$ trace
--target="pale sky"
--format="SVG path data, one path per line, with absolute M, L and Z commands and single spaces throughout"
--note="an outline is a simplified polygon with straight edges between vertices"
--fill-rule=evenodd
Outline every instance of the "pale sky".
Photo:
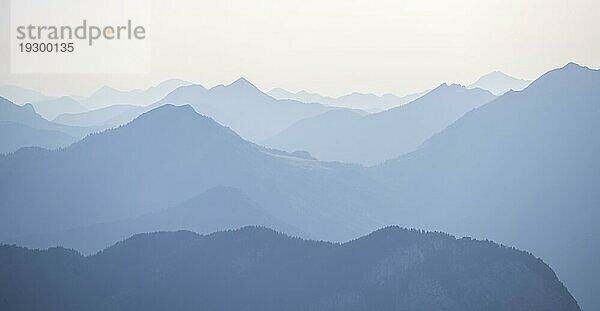
M 483 74 L 496 70 L 521 78 L 532 79 L 549 70 L 573 61 L 589 67 L 600 68 L 600 0 L 557 1 L 553 0 L 413 0 L 409 1 L 341 0 L 260 0 L 256 1 L 210 0 L 149 0 L 147 4 L 153 8 L 151 30 L 148 35 L 152 42 L 151 74 L 138 75 L 10 75 L 9 44 L 10 17 L 9 0 L 0 0 L 1 48 L 0 84 L 14 84 L 40 90 L 50 95 L 85 95 L 105 84 L 121 89 L 143 88 L 170 78 L 180 78 L 207 86 L 229 83 L 242 75 L 266 92 L 277 86 L 293 91 L 306 90 L 332 96 L 338 96 L 350 92 L 391 93 L 402 95 L 434 87 L 443 82 L 470 84 Z

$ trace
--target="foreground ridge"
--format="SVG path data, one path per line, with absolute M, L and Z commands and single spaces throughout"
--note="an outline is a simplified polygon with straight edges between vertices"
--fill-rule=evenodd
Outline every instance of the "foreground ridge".
M 294 238 L 263 227 L 246 227 L 202 236 L 189 231 L 163 232 L 138 234 L 96 254 L 85 257 L 74 251 L 61 248 L 53 248 L 41 251 L 9 246 L 0 246 L 0 299 L 3 303 L 3 310 L 45 310 L 49 309 L 72 310 L 188 310 L 192 309 L 213 310 L 405 310 L 580 310 L 576 302 L 549 267 L 531 254 L 502 246 L 489 241 L 478 241 L 467 238 L 457 239 L 445 233 L 403 229 L 398 227 L 388 227 L 344 244 L 312 241 Z

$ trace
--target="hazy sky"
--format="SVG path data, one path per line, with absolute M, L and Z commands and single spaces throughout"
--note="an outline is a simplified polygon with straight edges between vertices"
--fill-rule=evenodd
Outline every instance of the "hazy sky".
M 483 74 L 497 69 L 520 78 L 533 79 L 548 70 L 572 61 L 591 67 L 600 67 L 600 0 L 557 1 L 553 0 L 413 0 L 409 1 L 287 0 L 230 1 L 226 0 L 149 0 L 148 5 L 153 7 L 153 23 L 148 36 L 152 41 L 152 74 L 141 75 L 10 75 L 9 70 L 9 0 L 0 0 L 0 20 L 2 31 L 0 84 L 15 84 L 38 89 L 51 95 L 70 94 L 87 94 L 104 84 L 124 89 L 145 87 L 169 78 L 179 78 L 209 86 L 231 82 L 242 75 L 264 90 L 281 87 L 294 91 L 303 89 L 335 96 L 353 91 L 404 94 L 431 88 L 442 82 L 471 83 Z

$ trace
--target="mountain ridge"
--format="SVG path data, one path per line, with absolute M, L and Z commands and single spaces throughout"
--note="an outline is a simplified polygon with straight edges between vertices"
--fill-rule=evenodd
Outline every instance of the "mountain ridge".
M 312 93 L 302 90 L 295 93 L 286 90 L 282 88 L 276 88 L 266 93 L 278 99 L 292 99 L 307 103 L 319 103 L 334 107 L 365 110 L 374 113 L 379 112 L 408 103 L 423 95 L 428 91 L 419 92 L 402 96 L 397 96 L 393 94 L 384 94 L 380 96 L 369 93 L 354 92 L 338 97 L 323 96 L 317 93 Z
M 326 118 L 319 116 L 299 121 L 287 129 L 264 142 L 268 146 L 289 151 L 300 150 L 308 151 L 318 159 L 329 161 L 337 161 L 373 165 L 414 150 L 423 142 L 434 134 L 442 130 L 470 110 L 486 103 L 495 97 L 487 91 L 479 89 L 470 89 L 454 84 L 442 84 L 421 97 L 407 104 L 389 109 L 382 112 L 366 115 L 360 118 L 336 114 L 337 118 Z
M 75 252 L 59 248 L 42 251 L 33 251 L 12 246 L 0 246 L 0 262 L 5 262 L 0 271 L 0 295 L 8 310 L 19 309 L 37 310 L 49 307 L 64 310 L 103 309 L 108 303 L 113 310 L 157 310 L 177 306 L 183 309 L 233 309 L 248 308 L 258 310 L 347 310 L 404 309 L 427 310 L 442 308 L 449 310 L 581 310 L 576 302 L 547 265 L 528 253 L 503 247 L 491 242 L 459 239 L 449 235 L 390 227 L 345 244 L 310 241 L 290 237 L 263 227 L 245 227 L 237 230 L 201 235 L 187 231 L 148 233 L 135 235 L 94 255 L 83 257 Z M 50 275 L 54 277 L 45 277 L 35 286 L 27 285 L 29 277 Z M 23 299 L 15 291 L 26 294 L 35 299 Z M 78 299 L 60 299 L 75 294 Z M 275 293 L 279 299 L 268 299 Z

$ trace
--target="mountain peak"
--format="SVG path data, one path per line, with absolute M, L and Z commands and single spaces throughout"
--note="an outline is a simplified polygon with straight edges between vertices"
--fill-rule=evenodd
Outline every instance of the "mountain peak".
M 254 97 L 267 98 L 272 98 L 272 97 L 264 93 L 249 81 L 242 77 L 241 77 L 236 80 L 228 85 L 219 85 L 214 87 L 209 90 L 215 92 L 219 94 L 223 94 L 226 96 L 243 96 L 248 98 L 249 96 Z
M 525 81 L 527 81 L 522 79 L 516 78 L 503 72 L 499 70 L 496 70 L 485 74 L 479 78 L 477 82 L 473 83 L 476 84 L 483 81 L 484 81 L 488 79 L 505 79 L 510 80 Z
M 90 135 L 70 147 L 72 149 L 92 147 L 103 145 L 105 149 L 116 148 L 122 149 L 135 143 L 130 147 L 136 152 L 143 152 L 139 150 L 153 150 L 156 154 L 180 148 L 186 148 L 191 149 L 210 146 L 216 150 L 223 146 L 235 148 L 240 145 L 245 143 L 237 134 L 230 129 L 221 125 L 211 118 L 198 113 L 189 104 L 182 105 L 164 104 L 142 114 L 125 125 L 99 133 Z M 107 144 L 112 147 L 105 146 Z
M 190 133 L 195 133 L 199 135 L 220 135 L 214 137 L 235 137 L 236 141 L 242 139 L 232 130 L 220 124 L 213 119 L 197 112 L 192 106 L 188 104 L 182 105 L 164 104 L 141 115 L 132 121 L 129 125 L 147 130 L 167 129 L 171 133 L 179 133 L 184 134 L 189 137 Z
M 256 89 L 256 85 L 255 87 L 253 84 L 243 77 L 240 77 L 229 85 L 229 87 L 239 87 L 252 88 Z
M 429 92 L 430 93 L 434 94 L 438 92 L 454 91 L 458 90 L 462 90 L 466 89 L 465 87 L 459 84 L 453 83 L 451 84 L 445 83 L 440 84 L 440 85 Z
M 104 85 L 106 86 L 103 86 L 94 93 L 97 93 L 99 94 L 113 92 L 118 91 L 118 90 L 112 87 L 108 86 Z
M 476 83 L 474 83 L 474 84 L 483 82 L 487 80 L 504 80 L 509 81 L 511 80 L 524 81 L 524 80 L 513 77 L 499 70 L 495 70 L 495 71 L 490 72 L 480 77 Z
M 590 91 L 596 89 L 600 80 L 600 75 L 597 74 L 600 70 L 582 66 L 573 62 L 570 62 L 562 67 L 549 71 L 531 83 L 531 87 L 527 87 L 533 91 L 539 88 L 541 90 L 547 90 L 554 89 L 554 91 L 563 90 L 558 93 L 565 93 L 566 88 L 573 90 L 577 89 Z
M 191 114 L 197 114 L 193 107 L 188 104 L 182 105 L 164 104 L 141 115 L 139 117 L 152 115 L 169 116 L 181 116 Z
M 158 124 L 163 124 L 171 126 L 194 122 L 196 120 L 205 119 L 214 122 L 213 120 L 196 112 L 193 107 L 187 104 L 183 105 L 164 104 L 142 114 L 131 122 L 131 124 L 147 123 L 150 122 Z
M 566 69 L 590 69 L 590 68 L 580 65 L 574 62 L 570 62 L 561 68 Z
M 501 95 L 511 90 L 519 91 L 523 89 L 528 86 L 531 81 L 517 78 L 511 76 L 501 71 L 497 70 L 486 74 L 482 76 L 475 82 L 468 87 L 471 88 L 478 88 L 489 91 L 496 96 Z
M 578 73 L 583 74 L 597 72 L 600 70 L 598 69 L 593 69 L 589 67 L 585 66 L 583 66 L 574 62 L 570 62 L 561 68 L 558 68 L 547 73 L 560 72 L 570 72 L 576 74 Z
M 440 103 L 445 103 L 452 102 L 456 104 L 460 102 L 464 105 L 464 101 L 468 98 L 473 101 L 474 106 L 471 109 L 482 104 L 490 101 L 496 97 L 490 92 L 486 90 L 478 88 L 468 88 L 462 85 L 455 83 L 450 84 L 446 83 L 439 84 L 439 86 L 428 92 L 419 98 L 405 105 L 390 109 L 391 110 L 401 110 L 407 107 L 413 107 L 417 105 L 423 105 L 423 103 L 429 103 L 434 105 L 434 106 Z

